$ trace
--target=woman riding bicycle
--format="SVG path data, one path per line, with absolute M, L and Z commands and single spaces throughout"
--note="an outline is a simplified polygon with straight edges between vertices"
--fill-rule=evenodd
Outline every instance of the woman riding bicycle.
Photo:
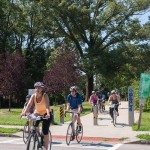
M 44 92 L 44 89 L 45 85 L 41 82 L 37 82 L 34 84 L 35 90 L 35 94 L 32 95 L 26 108 L 22 113 L 21 116 L 22 114 L 22 116 L 26 114 L 32 105 L 33 104 L 35 105 L 35 109 L 34 112 L 35 116 L 42 115 L 44 115 L 46 119 L 42 120 L 42 131 L 44 135 L 44 146 L 46 150 L 48 149 L 49 138 L 48 134 L 51 120 L 51 115 L 50 110 L 49 99 L 48 95 Z M 36 127 L 38 127 L 40 122 L 39 120 L 37 121 L 36 122 Z
M 115 90 L 112 90 L 111 93 L 110 98 L 109 96 L 108 102 L 110 105 L 115 104 L 116 104 L 115 110 L 117 111 L 119 117 L 118 108 L 120 101 L 120 99 L 118 95 L 116 94 Z M 110 107 L 109 111 L 111 118 L 112 116 L 112 114 L 113 108 Z
M 98 96 L 97 96 L 95 91 L 92 91 L 92 95 L 90 97 L 89 102 L 90 102 L 92 107 L 91 108 L 91 112 L 93 107 L 93 106 L 98 104 L 98 98 L 99 100 Z

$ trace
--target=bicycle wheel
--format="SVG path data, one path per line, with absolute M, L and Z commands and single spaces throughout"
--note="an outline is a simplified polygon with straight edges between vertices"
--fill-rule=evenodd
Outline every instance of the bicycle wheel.
M 83 135 L 83 126 L 81 125 L 77 125 L 76 130 L 76 139 L 79 144 L 82 139 Z
M 41 146 L 41 145 L 39 141 L 38 136 L 35 134 L 31 134 L 29 137 L 27 144 L 27 146 L 26 150 L 40 150 Z
M 28 120 L 24 126 L 23 133 L 23 140 L 26 145 L 29 135 L 29 131 L 30 133 L 29 128 L 29 122 Z
M 116 126 L 117 116 L 117 111 L 115 110 L 113 110 L 113 122 L 114 126 Z
M 67 130 L 66 139 L 66 144 L 69 145 L 71 140 L 72 140 L 73 136 L 73 134 L 72 123 L 70 123 Z
M 51 150 L 52 142 L 52 137 L 50 129 L 49 132 L 49 141 L 48 150 Z

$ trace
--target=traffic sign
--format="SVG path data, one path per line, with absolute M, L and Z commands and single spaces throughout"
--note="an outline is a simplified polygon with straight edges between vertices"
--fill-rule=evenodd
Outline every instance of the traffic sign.
M 150 91 L 150 74 L 141 73 L 140 80 L 140 82 L 138 94 L 139 98 L 144 99 L 148 98 Z

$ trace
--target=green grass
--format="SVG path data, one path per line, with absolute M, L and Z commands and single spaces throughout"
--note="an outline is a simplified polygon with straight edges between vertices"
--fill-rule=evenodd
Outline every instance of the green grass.
M 7 134 L 11 133 L 15 133 L 19 131 L 20 131 L 20 129 L 10 128 L 1 128 L 0 126 L 0 133 L 7 133 Z
M 140 134 L 136 136 L 139 138 L 145 140 L 150 141 L 150 134 Z
M 22 109 L 11 109 L 10 113 L 8 110 L 9 109 L 0 109 L 0 125 L 8 125 L 23 126 L 25 124 L 26 120 L 24 119 L 20 119 L 20 116 Z M 60 124 L 60 107 L 58 106 L 54 106 L 50 107 L 54 110 L 54 124 Z M 89 103 L 88 102 L 84 102 L 83 105 L 84 109 L 84 113 L 81 116 L 88 114 L 91 112 L 90 109 L 91 107 Z M 11 129 L 1 128 L 0 132 L 1 133 L 3 133 L 5 131 L 5 134 L 6 133 L 12 132 L 9 130 Z M 70 120 L 70 114 L 67 114 L 65 118 L 64 119 L 65 122 Z M 12 131 L 14 134 L 15 130 L 14 128 L 14 132 L 12 128 Z M 2 130 L 4 130 L 4 131 L 2 132 L 1 131 Z M 17 130 L 16 131 L 17 133 Z
M 150 112 L 143 112 L 142 115 L 141 124 L 139 130 L 138 127 L 138 122 L 133 125 L 132 128 L 134 131 L 150 131 Z M 136 136 L 140 139 L 141 139 L 150 141 L 150 135 L 148 134 L 140 134 Z
M 135 123 L 132 127 L 133 130 L 136 131 L 150 131 L 150 112 L 144 112 L 143 111 L 142 116 L 141 122 L 140 129 L 138 129 L 138 122 Z

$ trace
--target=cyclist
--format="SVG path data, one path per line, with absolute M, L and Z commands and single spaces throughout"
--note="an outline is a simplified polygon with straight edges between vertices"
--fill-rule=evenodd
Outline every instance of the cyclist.
M 24 111 L 23 111 L 21 115 L 25 115 L 29 108 L 30 109 L 33 103 L 35 105 L 35 109 L 34 112 L 35 116 L 42 115 L 43 115 L 48 119 L 43 119 L 42 122 L 42 130 L 44 137 L 44 146 L 46 150 L 48 149 L 49 138 L 48 134 L 51 120 L 51 116 L 50 109 L 49 99 L 48 95 L 44 92 L 44 89 L 45 85 L 41 82 L 37 82 L 34 84 L 35 90 L 35 94 L 32 95 L 27 106 Z M 40 122 L 41 121 L 36 121 L 36 124 L 37 130 Z
M 104 111 L 105 109 L 105 102 L 106 100 L 105 95 L 102 95 L 101 102 L 101 110 Z
M 92 108 L 94 107 L 93 106 L 98 104 L 98 98 L 99 100 L 98 96 L 97 96 L 95 91 L 92 91 L 92 95 L 90 97 L 89 101 L 91 104 Z M 92 110 L 92 109 L 91 109 L 91 110 Z
M 112 90 L 111 93 L 110 98 L 109 96 L 108 102 L 110 105 L 113 104 L 118 104 L 115 108 L 118 114 L 119 117 L 118 107 L 120 102 L 120 98 L 119 97 L 116 93 L 115 90 Z M 109 111 L 111 118 L 112 116 L 113 108 L 110 107 Z
M 27 106 L 27 104 L 28 104 L 31 97 L 31 95 L 27 95 L 26 97 L 26 101 L 24 105 L 24 107 L 22 111 L 22 113 L 23 113 Z M 34 111 L 34 105 L 33 103 L 29 110 L 29 112 L 28 110 L 29 114 L 32 114 Z M 29 132 L 30 130 L 30 129 L 32 121 L 31 119 L 27 120 L 29 121 Z
M 71 93 L 67 95 L 67 100 L 68 104 L 67 102 L 67 107 L 65 111 L 69 111 L 69 108 L 71 112 L 78 113 L 78 116 L 77 113 L 74 117 L 74 122 L 76 122 L 76 119 L 78 124 L 79 124 L 79 129 L 77 130 L 81 131 L 81 123 L 80 114 L 82 110 L 81 106 L 82 104 L 82 99 L 81 95 L 77 92 L 77 88 L 76 86 L 72 86 L 71 88 L 70 86 L 70 91 Z
M 26 97 L 26 101 L 24 105 L 24 107 L 22 111 L 22 113 L 25 109 L 30 99 L 31 95 L 27 95 Z M 34 111 L 34 103 L 29 110 L 29 114 L 32 114 Z

